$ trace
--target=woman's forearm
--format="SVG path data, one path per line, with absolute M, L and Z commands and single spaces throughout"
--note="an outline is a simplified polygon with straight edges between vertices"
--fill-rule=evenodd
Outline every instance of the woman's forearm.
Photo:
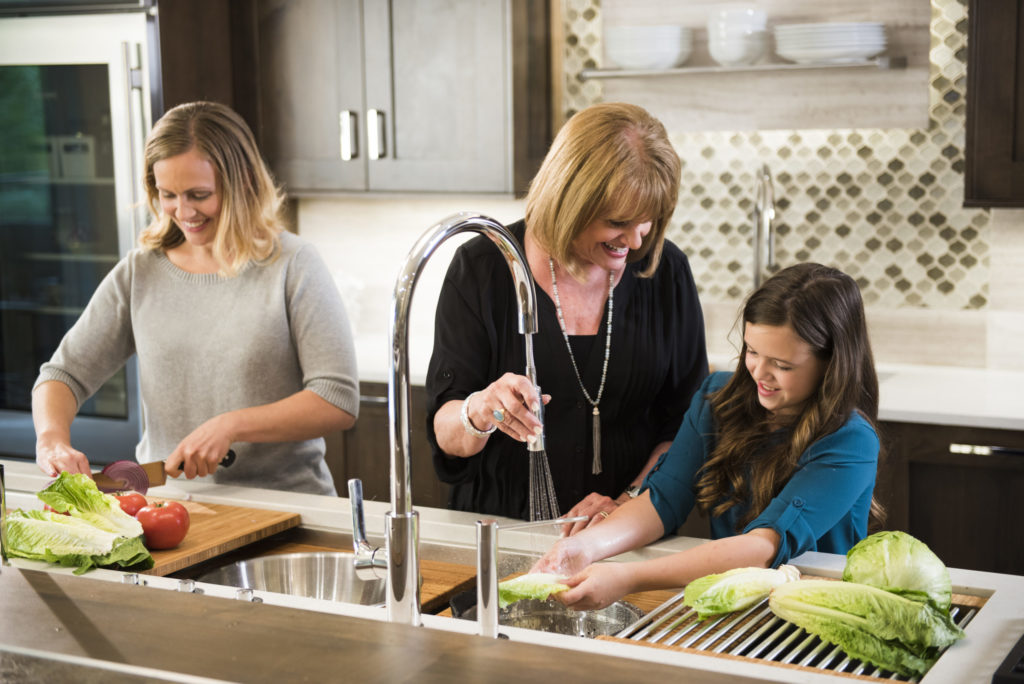
M 333 405 L 310 390 L 302 390 L 286 398 L 267 404 L 229 412 L 218 417 L 228 422 L 232 442 L 274 442 L 299 441 L 321 437 L 332 432 L 351 428 L 355 422 L 355 416 Z
M 63 382 L 52 380 L 40 384 L 32 393 L 32 417 L 37 439 L 48 439 L 70 444 L 70 428 L 78 409 L 77 401 L 71 389 Z
M 438 445 L 445 454 L 458 457 L 468 457 L 478 454 L 487 443 L 489 437 L 477 437 L 470 434 L 465 430 L 461 420 L 462 400 L 453 400 L 445 403 L 435 414 L 433 424 Z M 488 429 L 490 425 L 479 425 L 473 426 L 482 431 Z
M 671 441 L 664 441 L 656 445 L 639 473 L 634 477 L 629 486 L 640 486 L 647 475 L 657 462 L 658 458 L 669 449 L 672 443 Z M 626 492 L 622 492 L 614 501 L 620 505 L 626 502 L 630 498 Z

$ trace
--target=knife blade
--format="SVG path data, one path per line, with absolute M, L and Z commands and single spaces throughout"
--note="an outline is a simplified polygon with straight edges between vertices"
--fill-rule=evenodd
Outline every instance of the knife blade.
M 165 485 L 167 479 L 166 466 L 166 461 L 162 460 L 141 464 L 132 464 L 144 471 L 150 487 Z M 128 490 L 127 480 L 115 479 L 101 471 L 92 473 L 93 480 L 101 490 Z M 225 456 L 219 463 L 219 467 L 228 467 L 235 461 L 236 455 L 233 450 L 229 450 Z M 182 464 L 179 464 L 179 471 L 182 471 Z

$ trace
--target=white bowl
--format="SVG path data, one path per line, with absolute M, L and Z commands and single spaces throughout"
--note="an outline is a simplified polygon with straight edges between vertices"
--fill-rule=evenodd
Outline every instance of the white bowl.
M 670 68 L 682 65 L 690 55 L 692 48 L 692 30 L 688 27 L 669 25 L 650 26 L 614 26 L 606 28 L 604 38 L 604 47 L 607 60 L 615 66 L 625 69 L 659 69 Z
M 767 17 L 764 11 L 748 5 L 726 5 L 718 9 L 713 10 L 709 15 L 707 26 L 709 34 L 714 33 L 725 35 L 763 31 L 766 29 Z
M 740 35 L 731 35 L 723 37 L 712 34 L 709 38 L 708 48 L 712 58 L 719 64 L 723 66 L 739 66 L 752 64 L 764 56 L 767 48 L 767 34 L 764 30 Z

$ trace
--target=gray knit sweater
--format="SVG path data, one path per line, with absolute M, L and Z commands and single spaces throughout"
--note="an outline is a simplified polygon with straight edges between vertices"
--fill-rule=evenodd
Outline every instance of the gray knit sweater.
M 175 267 L 162 251 L 133 250 L 102 281 L 80 318 L 67 334 L 49 362 L 42 365 L 36 384 L 57 379 L 70 387 L 80 405 L 133 355 L 137 354 L 143 407 L 143 436 L 135 451 L 139 463 L 165 459 L 184 437 L 209 418 L 228 411 L 271 403 L 306 388 L 353 416 L 358 416 L 358 383 L 355 351 L 346 311 L 325 265 L 312 246 L 291 233 L 282 233 L 279 257 L 266 263 L 249 263 L 235 278 L 189 273 Z M 233 444 L 238 458 L 232 467 L 215 471 L 215 482 L 324 494 L 336 494 L 324 457 L 325 441 L 320 438 L 299 442 Z

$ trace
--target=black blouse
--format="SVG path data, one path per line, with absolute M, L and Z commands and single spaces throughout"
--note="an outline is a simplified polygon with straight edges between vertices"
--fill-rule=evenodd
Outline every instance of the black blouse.
M 538 287 L 538 332 L 533 338 L 538 384 L 553 399 L 544 407 L 545 445 L 561 512 L 565 512 L 592 491 L 616 498 L 639 473 L 656 444 L 673 439 L 691 398 L 708 373 L 702 311 L 687 257 L 667 239 L 658 269 L 652 278 L 638 278 L 647 260 L 628 265 L 614 292 L 612 337 L 606 384 L 600 404 L 603 473 L 592 475 L 592 408 L 580 390 L 561 333 L 553 301 Z M 441 289 L 436 313 L 434 345 L 426 380 L 428 438 L 432 446 L 435 469 L 442 482 L 452 485 L 448 506 L 452 509 L 526 519 L 528 515 L 528 447 L 497 431 L 479 454 L 468 458 L 451 457 L 439 449 L 433 427 L 434 414 L 448 401 L 461 400 L 474 391 L 481 390 L 506 372 L 525 374 L 525 345 L 520 333 L 513 282 L 504 258 L 489 239 L 480 235 L 458 248 Z M 590 354 L 576 360 L 589 395 L 595 397 L 600 383 L 605 347 L 606 308 L 597 335 L 591 337 Z M 526 224 L 521 220 L 508 228 L 522 245 Z

